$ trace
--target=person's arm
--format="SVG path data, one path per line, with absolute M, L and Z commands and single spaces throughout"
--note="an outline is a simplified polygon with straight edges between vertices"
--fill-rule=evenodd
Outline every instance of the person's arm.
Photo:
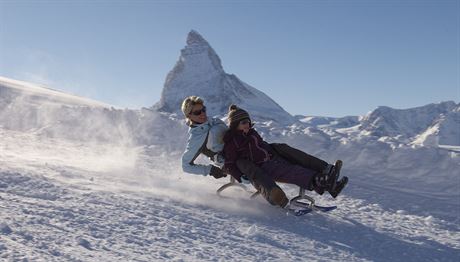
M 200 141 L 200 139 L 194 139 L 192 135 L 188 139 L 186 148 L 182 156 L 182 168 L 184 172 L 194 174 L 206 176 L 211 172 L 212 165 L 195 164 L 194 162 L 200 153 L 199 151 L 202 146 L 203 141 Z
M 209 131 L 209 133 L 207 145 L 208 149 L 209 149 L 214 152 L 220 152 L 223 150 L 224 144 L 223 138 L 228 128 L 227 127 L 225 123 L 221 120 L 217 118 L 213 118 L 211 122 L 211 127 Z
M 237 180 L 241 183 L 241 176 L 243 175 L 236 165 L 236 161 L 238 158 L 238 154 L 237 149 L 233 142 L 234 141 L 229 140 L 231 141 L 226 142 L 223 150 L 225 159 L 224 170 L 231 175 Z
M 255 129 L 254 132 L 252 134 L 256 137 L 258 146 L 260 146 L 263 151 L 265 151 L 266 154 L 267 152 L 267 158 L 270 158 L 270 155 L 276 154 L 275 153 L 273 149 L 268 142 L 265 141 Z

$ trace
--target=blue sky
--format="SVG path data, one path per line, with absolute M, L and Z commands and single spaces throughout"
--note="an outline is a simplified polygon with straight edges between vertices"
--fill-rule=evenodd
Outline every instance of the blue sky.
M 291 114 L 331 116 L 362 115 L 382 105 L 398 108 L 407 108 L 448 100 L 460 101 L 460 2 L 455 0 L 385 1 L 366 0 L 352 1 L 115 1 L 10 1 L 0 0 L 0 76 L 44 84 L 51 88 L 91 98 L 122 107 L 134 108 L 149 107 L 159 100 L 165 78 L 176 62 L 185 43 L 187 33 L 192 29 L 198 31 L 211 45 L 219 55 L 226 73 L 237 75 L 240 79 L 269 95 Z

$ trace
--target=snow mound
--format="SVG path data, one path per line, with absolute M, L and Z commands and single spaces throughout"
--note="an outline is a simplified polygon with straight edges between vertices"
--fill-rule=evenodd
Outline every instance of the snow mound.
M 57 103 L 58 105 L 63 104 L 78 106 L 84 106 L 99 107 L 110 108 L 110 105 L 90 99 L 68 94 L 34 84 L 2 77 L 0 75 L 0 96 L 2 100 L 0 104 L 0 110 L 7 102 L 11 103 L 12 100 L 20 99 L 29 103 L 39 105 L 45 103 Z
M 181 121 L 176 121 L 176 116 L 159 112 L 144 108 L 140 110 L 120 109 L 110 107 L 98 102 L 51 90 L 31 84 L 2 77 L 0 81 L 0 128 L 34 133 L 46 138 L 63 138 L 78 141 L 88 141 L 126 145 L 134 145 L 138 144 L 163 146 L 167 150 L 178 150 L 178 148 L 166 142 L 165 136 L 176 135 L 178 142 L 186 139 L 184 135 L 187 126 Z M 171 131 L 165 132 L 166 128 Z

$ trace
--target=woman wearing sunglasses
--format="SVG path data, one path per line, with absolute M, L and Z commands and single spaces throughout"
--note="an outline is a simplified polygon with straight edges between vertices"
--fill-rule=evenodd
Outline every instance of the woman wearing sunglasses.
M 181 108 L 183 113 L 186 118 L 186 122 L 189 127 L 188 134 L 189 135 L 185 151 L 182 156 L 182 167 L 184 172 L 206 176 L 210 175 L 217 179 L 226 176 L 221 168 L 224 163 L 223 156 L 218 152 L 221 152 L 223 148 L 223 136 L 227 128 L 226 124 L 221 120 L 217 118 L 208 118 L 206 112 L 206 108 L 202 99 L 196 96 L 189 96 L 183 102 Z M 195 164 L 194 161 L 201 153 L 209 157 L 214 163 L 214 165 Z
M 332 197 L 336 198 L 348 182 L 348 178 L 344 177 L 337 181 L 342 163 L 339 159 L 334 166 L 322 160 L 284 144 L 269 144 L 265 142 L 253 127 L 248 113 L 244 110 L 232 104 L 229 110 L 228 116 L 229 130 L 225 132 L 224 141 L 225 145 L 223 150 L 225 161 L 224 170 L 240 182 L 244 179 L 248 179 L 254 186 L 265 198 L 269 202 L 273 205 L 286 206 L 289 200 L 281 189 L 274 181 L 295 184 L 307 190 L 314 190 L 321 195 L 326 191 L 330 193 Z M 249 165 L 245 162 L 250 162 L 255 165 Z

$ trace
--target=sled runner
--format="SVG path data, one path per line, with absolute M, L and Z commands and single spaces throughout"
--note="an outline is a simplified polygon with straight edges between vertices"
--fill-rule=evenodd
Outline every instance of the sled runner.
M 315 204 L 315 199 L 305 194 L 305 189 L 299 187 L 299 194 L 295 197 L 290 200 L 288 205 L 286 208 L 290 211 L 294 213 L 294 215 L 299 216 L 315 211 L 328 212 L 333 210 L 337 208 L 337 206 L 320 206 Z M 216 193 L 220 196 L 222 191 L 230 187 L 236 186 L 241 188 L 249 192 L 249 191 L 245 185 L 237 182 L 231 175 L 230 178 L 230 182 L 222 186 L 218 189 Z M 250 196 L 251 200 L 256 197 L 261 193 L 257 191 Z
M 299 216 L 315 211 L 328 212 L 333 210 L 337 208 L 337 206 L 320 206 L 315 204 L 315 199 L 307 195 L 305 195 L 305 189 L 299 187 L 299 195 L 295 197 L 290 200 L 288 205 L 284 208 L 292 212 L 295 216 Z M 253 198 L 257 197 L 260 193 L 261 192 L 256 192 L 250 196 Z
M 237 182 L 235 178 L 231 176 L 230 177 L 230 182 L 226 184 L 225 184 L 218 189 L 216 193 L 220 196 L 222 196 L 221 193 L 224 190 L 230 187 L 237 186 L 235 187 L 239 187 L 247 191 L 248 191 L 245 185 Z

